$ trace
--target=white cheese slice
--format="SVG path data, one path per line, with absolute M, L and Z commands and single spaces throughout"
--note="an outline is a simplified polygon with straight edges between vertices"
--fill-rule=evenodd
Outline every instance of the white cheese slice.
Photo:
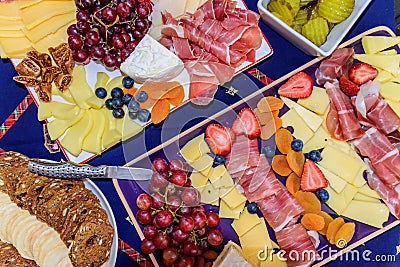
M 225 246 L 223 250 L 220 254 L 219 256 L 214 262 L 212 266 L 215 267 L 252 267 L 252 265 L 245 260 L 243 256 L 243 253 L 240 247 L 236 244 L 231 241 L 229 241 Z
M 121 64 L 121 70 L 136 81 L 134 82 L 143 83 L 146 81 L 166 81 L 175 77 L 181 73 L 184 67 L 183 63 L 178 57 L 149 35 L 146 35 L 139 43 L 132 54 Z

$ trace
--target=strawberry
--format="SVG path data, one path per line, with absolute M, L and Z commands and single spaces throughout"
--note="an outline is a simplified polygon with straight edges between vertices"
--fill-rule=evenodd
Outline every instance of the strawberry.
M 294 98 L 305 98 L 311 95 L 313 88 L 313 81 L 311 77 L 307 74 L 303 72 L 299 72 L 291 77 L 291 78 L 278 89 L 278 94 L 285 97 Z
M 317 164 L 312 161 L 307 159 L 304 165 L 303 172 L 301 178 L 301 188 L 303 191 L 310 192 L 314 192 L 320 189 L 327 187 L 328 183 L 324 175 L 317 165 Z
M 212 152 L 216 154 L 217 155 L 226 155 L 230 153 L 232 145 L 232 131 L 230 128 L 217 124 L 214 123 L 207 126 L 205 133 L 207 142 Z
M 356 96 L 360 89 L 357 84 L 356 84 L 351 81 L 344 75 L 342 75 L 339 80 L 339 85 L 341 90 L 348 96 Z
M 261 126 L 259 121 L 252 109 L 248 108 L 243 108 L 239 113 L 236 119 L 233 124 L 232 129 L 234 133 L 238 135 L 243 134 L 245 134 L 249 139 L 253 139 L 258 137 L 261 133 Z
M 378 74 L 378 70 L 370 65 L 366 63 L 357 63 L 352 66 L 349 71 L 349 76 L 350 80 L 359 85 L 363 84 L 370 80 L 374 79 L 377 75 Z

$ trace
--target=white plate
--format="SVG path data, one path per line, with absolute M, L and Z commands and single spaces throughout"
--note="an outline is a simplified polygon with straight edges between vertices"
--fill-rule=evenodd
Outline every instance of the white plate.
M 118 236 L 117 227 L 114 215 L 110 205 L 109 204 L 106 198 L 99 188 L 95 185 L 95 183 L 88 179 L 84 181 L 85 187 L 93 192 L 98 198 L 102 207 L 103 207 L 106 212 L 108 216 L 109 221 L 114 230 L 114 234 L 112 246 L 110 252 L 110 257 L 105 266 L 108 267 L 113 267 L 115 266 L 118 250 Z
M 266 7 L 271 0 L 259 0 L 257 5 L 262 19 L 266 23 L 290 42 L 307 54 L 314 56 L 328 56 L 333 52 L 361 15 L 372 0 L 355 0 L 355 4 L 354 9 L 350 16 L 344 21 L 334 27 L 329 34 L 325 43 L 318 47 L 309 40 L 289 26 L 270 12 Z

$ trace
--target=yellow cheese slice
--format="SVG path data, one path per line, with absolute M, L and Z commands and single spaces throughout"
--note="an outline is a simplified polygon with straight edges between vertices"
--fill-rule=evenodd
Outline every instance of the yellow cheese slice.
M 111 94 L 111 90 L 116 87 L 122 88 L 122 81 L 125 76 L 117 76 L 108 81 L 107 86 L 106 84 L 105 88 L 107 92 L 107 95 L 110 96 Z
M 233 209 L 222 199 L 221 198 L 219 212 L 219 217 L 222 218 L 228 218 L 237 219 L 240 217 L 240 213 L 243 211 L 245 204 L 245 202 Z
M 321 153 L 322 160 L 318 164 L 328 170 L 340 177 L 349 183 L 352 183 L 356 177 L 359 173 L 360 168 L 364 167 L 359 159 L 357 159 L 339 150 L 332 146 L 328 145 Z
M 85 114 L 85 111 L 80 109 L 78 115 L 65 120 L 55 119 L 51 121 L 47 124 L 47 127 L 51 140 L 55 140 L 64 134 L 66 130 L 70 127 L 74 125 L 82 119 Z
M 323 126 L 320 126 L 316 132 L 314 134 L 311 139 L 309 139 L 307 143 L 305 143 L 303 147 L 303 151 L 308 152 L 312 150 L 320 149 L 323 148 L 329 144 L 329 141 L 331 138 L 330 134 L 329 134 Z
M 21 19 L 14 19 L 12 20 L 0 20 L 0 30 L 20 30 L 25 27 Z
M 377 54 L 384 55 L 394 55 L 398 54 L 396 50 L 394 49 L 390 49 L 388 50 L 382 51 Z
M 47 35 L 47 36 L 34 43 L 32 43 L 32 46 L 38 51 L 44 53 L 48 53 L 48 48 L 58 46 L 60 43 L 67 42 L 67 38 L 68 38 L 66 30 L 69 25 L 70 24 L 67 24 L 62 27 L 58 29 L 55 33 Z
M 379 199 L 367 196 L 358 192 L 354 197 L 353 200 L 355 200 L 367 202 L 381 203 Z
M 356 54 L 355 53 L 354 58 L 362 62 L 364 62 L 376 67 L 383 69 L 393 74 L 393 75 L 397 75 L 398 70 L 400 62 L 400 55 L 389 55 L 367 54 Z
M 47 102 L 41 102 L 38 109 L 38 120 L 43 120 L 49 118 L 53 116 L 57 119 L 67 120 L 68 119 L 78 115 L 79 111 L 79 107 L 69 104 L 61 102 L 54 101 L 46 103 Z
M 323 88 L 314 86 L 312 92 L 310 96 L 306 98 L 298 99 L 297 103 L 311 111 L 312 111 L 320 115 L 323 115 L 329 107 L 330 101 L 325 89 Z
M 260 223 L 258 224 L 241 236 L 239 236 L 240 244 L 242 248 L 244 255 L 248 257 L 253 255 L 257 253 L 261 250 L 264 250 L 266 247 L 270 249 L 272 248 L 272 245 L 270 237 L 268 233 L 265 221 L 261 218 L 259 218 Z
M 168 0 L 158 0 L 160 1 L 156 2 L 153 8 L 152 18 L 152 22 L 155 26 L 164 24 L 162 22 L 162 17 L 161 12 L 168 11 L 172 16 L 172 17 L 176 18 L 183 15 L 185 13 L 185 9 L 187 0 L 175 0 L 172 5 L 172 2 Z
M 162 28 L 163 25 L 152 25 L 150 29 L 149 30 L 149 35 L 156 40 L 159 40 L 162 36 L 161 32 Z
M 210 204 L 214 203 L 219 200 L 219 190 L 218 188 L 214 188 L 212 184 L 208 182 L 202 189 L 200 193 L 201 197 L 201 202 L 203 203 Z
M 97 74 L 97 78 L 94 89 L 95 90 L 100 87 L 105 88 L 110 78 L 108 74 L 104 72 L 98 72 Z
M 378 69 L 378 74 L 375 78 L 374 81 L 376 81 L 382 83 L 391 81 L 394 77 L 393 76 L 390 72 L 387 71 L 382 69 Z
M 347 184 L 345 188 L 339 194 L 329 186 L 325 188 L 328 192 L 329 194 L 329 198 L 326 203 L 329 207 L 339 215 L 342 215 L 343 211 L 347 208 L 348 204 L 351 202 L 358 190 L 357 188 L 349 184 Z
M 72 12 L 68 13 L 55 16 L 29 30 L 26 28 L 22 29 L 25 34 L 31 42 L 36 42 L 48 35 L 54 33 L 64 25 L 73 23 L 75 20 L 75 12 Z
M 346 186 L 347 184 L 347 182 L 341 178 L 323 167 L 319 165 L 319 167 L 322 172 L 326 178 L 331 188 L 337 192 L 338 194 L 341 193 Z
M 75 156 L 78 156 L 82 150 L 83 142 L 86 137 L 90 132 L 92 128 L 94 123 L 91 111 L 86 110 L 82 119 L 68 130 L 61 140 L 61 145 L 70 153 Z
M 76 12 L 76 7 L 74 1 L 44 1 L 25 8 L 21 10 L 21 16 L 24 23 L 27 29 L 29 30 L 38 25 L 55 16 L 67 13 Z
M 385 99 L 385 100 L 397 115 L 398 116 L 400 117 L 400 102 L 396 102 L 388 99 Z
M 400 84 L 393 82 L 387 82 L 381 84 L 380 91 L 381 96 L 385 98 L 393 101 L 398 102 L 400 101 Z
M 400 43 L 400 38 L 399 36 L 395 37 L 381 36 L 363 36 L 361 40 L 364 51 L 368 54 L 374 54 L 378 52 L 386 49 Z
M 198 8 L 200 4 L 201 0 L 189 0 L 186 2 L 185 11 L 192 14 L 198 9 Z
M 73 77 L 72 82 L 69 88 L 69 90 L 76 104 L 81 108 L 85 109 L 89 109 L 91 107 L 86 103 L 86 99 L 88 99 L 94 95 L 93 91 L 89 85 L 86 78 L 86 71 L 84 67 L 85 66 L 79 65 L 74 68 L 73 73 Z
M 82 145 L 82 150 L 84 150 L 90 153 L 96 154 L 100 154 L 102 150 L 102 138 L 105 128 L 105 122 L 106 118 L 102 112 L 94 109 L 91 109 L 87 111 L 91 113 L 91 117 L 93 121 L 93 127 L 85 138 Z
M 97 109 L 101 109 L 104 105 L 106 100 L 98 98 L 96 95 L 94 95 L 89 98 L 85 100 L 86 104 L 87 104 L 92 108 Z
M 119 120 L 123 121 L 122 136 L 122 141 L 125 141 L 135 136 L 143 130 L 143 127 L 139 124 L 129 118 L 128 113 L 126 107 L 124 107 L 126 111 L 125 114 L 126 114 L 123 119 L 117 119 L 118 122 Z
M 234 183 L 233 180 L 230 175 L 228 171 L 224 172 L 222 176 L 218 179 L 216 181 L 212 182 L 213 186 L 217 188 L 229 188 L 227 189 L 234 187 Z M 223 196 L 223 194 L 220 194 L 220 196 Z
M 192 162 L 198 159 L 202 156 L 203 153 L 200 150 L 200 145 L 204 140 L 204 134 L 202 134 L 198 136 L 187 142 L 184 146 L 180 151 L 180 153 L 187 162 Z
M 103 114 L 106 119 L 105 120 L 105 129 L 102 138 L 102 147 L 105 148 L 109 148 L 116 144 L 121 140 L 122 136 L 121 131 L 116 129 L 117 125 L 116 119 L 112 114 L 110 110 L 104 108 L 100 110 Z
M 202 190 L 203 187 L 207 184 L 208 178 L 200 173 L 201 172 L 192 172 L 190 176 L 191 183 L 193 187 L 197 188 L 200 190 Z
M 18 19 L 22 16 L 21 15 L 18 3 L 17 2 L 19 1 L 12 1 L 14 2 L 10 2 L 6 3 L 0 2 L 0 10 L 2 11 L 0 14 L 0 20 L 14 19 Z
M 307 124 L 310 128 L 311 129 L 315 132 L 323 122 L 323 118 L 322 117 L 307 109 L 286 97 L 281 97 L 281 98 L 288 107 L 295 110 L 298 114 Z
M 209 179 L 211 183 L 213 183 L 222 177 L 222 176 L 227 170 L 226 171 L 225 165 L 222 164 L 217 166 L 211 170 L 208 176 L 208 180 Z
M 380 199 L 380 196 L 376 193 L 377 192 L 373 190 L 367 185 L 369 184 L 366 184 L 359 188 L 359 189 L 358 193 L 362 194 L 366 196 L 378 199 Z
M 383 223 L 387 221 L 389 217 L 389 208 L 383 203 L 366 202 L 357 200 L 352 200 L 342 214 L 344 216 L 349 218 L 377 228 L 383 228 Z
M 39 2 L 43 1 L 45 0 L 20 0 L 16 1 L 20 9 L 22 9 L 33 5 Z M 69 0 L 65 0 L 63 1 L 67 1 Z M 64 0 L 60 0 L 62 1 Z
M 207 154 L 204 154 L 198 159 L 192 162 L 187 163 L 195 170 L 201 172 L 204 176 L 208 176 L 208 175 L 212 168 L 213 162 L 213 158 Z
M 362 187 L 365 183 L 366 185 L 366 181 L 364 177 L 364 171 L 366 170 L 366 166 L 363 167 L 365 168 L 361 167 L 358 172 L 358 173 L 355 178 L 351 184 L 358 188 Z
M 232 224 L 231 224 L 237 235 L 240 237 L 247 233 L 248 231 L 252 229 L 256 226 L 261 223 L 261 221 L 257 214 L 253 214 L 249 213 L 247 209 L 244 209 L 243 214 L 242 212 L 239 218 L 240 219 L 237 219 L 233 220 Z
M 13 38 L 20 37 L 24 37 L 25 35 L 22 30 L 0 30 L 0 37 Z
M 281 116 L 283 128 L 284 127 L 292 126 L 294 130 L 293 135 L 295 138 L 300 139 L 305 143 L 312 137 L 314 133 L 309 127 L 306 123 L 298 114 L 294 109 L 291 109 L 287 112 L 282 116 Z
M 244 196 L 244 195 L 239 192 L 236 187 L 234 187 L 222 197 L 220 198 L 225 201 L 230 208 L 233 209 L 237 207 L 246 202 L 247 199 Z
M 54 104 L 54 102 L 41 102 L 38 108 L 38 114 L 37 116 L 39 121 L 41 121 L 50 118 L 52 115 L 52 107 Z
M 2 37 L 0 39 L 0 43 L 4 51 L 7 55 L 12 54 L 21 53 L 25 53 L 29 50 L 31 49 L 31 44 L 29 40 L 25 37 L 8 38 Z

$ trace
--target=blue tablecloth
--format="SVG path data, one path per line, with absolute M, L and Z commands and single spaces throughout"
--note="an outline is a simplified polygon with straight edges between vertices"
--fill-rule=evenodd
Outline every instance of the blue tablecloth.
M 0 149 L 19 151 L 31 157 L 45 158 L 59 160 L 64 156 L 60 153 L 50 154 L 43 144 L 43 125 L 37 121 L 37 108 L 33 103 L 0 141 Z M 271 57 L 255 66 L 274 80 L 306 63 L 312 58 L 295 47 L 262 22 L 260 22 L 260 27 L 272 46 L 274 53 Z M 400 227 L 395 227 L 363 245 L 359 249 L 360 261 L 353 261 L 345 257 L 331 262 L 327 266 L 400 266 L 400 256 L 395 257 L 396 262 L 374 261 L 376 255 L 396 255 L 400 250 Z M 7 60 L 3 60 L 0 64 L 0 124 L 4 121 L 27 94 L 26 88 L 13 82 L 12 78 L 16 73 L 12 64 Z M 392 0 L 373 0 L 363 15 L 345 38 L 346 40 L 374 27 L 384 25 L 394 30 L 395 25 L 394 12 L 394 4 Z M 128 215 L 121 202 L 115 190 L 111 181 L 96 182 L 110 203 L 116 218 L 119 236 L 138 251 L 140 247 L 140 240 L 132 225 L 126 219 Z M 124 165 L 126 161 L 124 157 L 122 145 L 118 145 L 88 163 L 95 165 L 101 164 Z M 153 148 L 161 142 L 161 127 L 150 126 L 145 130 L 145 149 Z M 136 266 L 135 262 L 124 253 L 119 251 L 116 266 Z M 245 0 L 248 7 L 253 10 L 257 11 L 256 0 Z M 171 119 L 165 127 L 179 127 Z M 362 259 L 363 250 L 366 256 L 372 260 L 366 261 Z M 224 96 L 219 94 L 218 99 L 224 102 Z M 188 123 L 187 128 L 197 122 L 196 120 Z M 261 87 L 261 83 L 254 79 L 255 83 Z M 143 153 L 139 148 L 138 155 Z

